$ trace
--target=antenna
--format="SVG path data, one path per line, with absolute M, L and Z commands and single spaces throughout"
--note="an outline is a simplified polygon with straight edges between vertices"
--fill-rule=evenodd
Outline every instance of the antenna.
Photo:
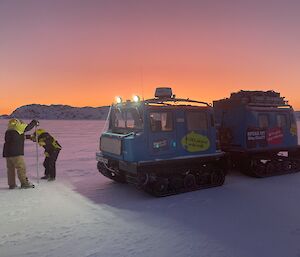
M 144 76 L 143 71 L 143 67 L 141 64 L 140 69 L 140 77 L 141 75 L 140 80 L 141 78 L 140 84 L 141 88 L 142 100 L 144 100 L 144 89 L 143 88 L 144 84 L 143 86 L 144 82 Z

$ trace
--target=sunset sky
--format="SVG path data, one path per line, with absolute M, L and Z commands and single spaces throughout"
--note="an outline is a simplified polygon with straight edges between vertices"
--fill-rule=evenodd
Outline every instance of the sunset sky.
M 0 114 L 9 114 L 16 108 L 22 105 L 34 103 L 45 104 L 66 104 L 76 106 L 98 106 L 111 104 L 117 94 L 125 98 L 131 98 L 132 94 L 139 94 L 145 98 L 152 97 L 156 86 L 171 86 L 176 95 L 209 102 L 229 96 L 230 92 L 241 90 L 276 90 L 281 92 L 297 110 L 300 110 L 300 1 L 228 0 L 97 0 L 0 0 Z

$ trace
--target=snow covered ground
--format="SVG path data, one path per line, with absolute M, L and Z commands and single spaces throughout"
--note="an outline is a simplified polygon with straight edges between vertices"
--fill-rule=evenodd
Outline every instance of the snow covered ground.
M 5 160 L 0 158 L 0 257 L 44 257 L 48 256 L 61 257 L 69 256 L 88 257 L 207 257 L 300 257 L 300 173 L 264 179 L 257 179 L 246 177 L 238 173 L 229 174 L 223 187 L 209 189 L 163 198 L 154 198 L 127 185 L 120 185 L 105 178 L 98 173 L 94 156 L 98 146 L 98 139 L 104 121 L 41 121 L 41 126 L 55 135 L 63 147 L 58 163 L 57 181 L 51 182 L 41 181 L 37 188 L 25 190 L 7 190 Z M 35 154 L 35 146 L 31 141 L 25 145 L 28 174 L 32 181 L 36 183 Z M 7 121 L 0 120 L 0 148 L 2 151 L 3 137 Z M 40 162 L 44 158 L 40 148 Z

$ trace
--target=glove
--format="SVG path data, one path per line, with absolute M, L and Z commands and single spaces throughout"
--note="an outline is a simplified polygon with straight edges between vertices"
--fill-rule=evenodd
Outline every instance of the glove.
M 39 126 L 39 122 L 40 121 L 36 120 L 31 121 L 34 123 L 34 126 Z
M 46 157 L 50 157 L 50 154 L 48 152 L 44 152 L 44 154 Z
M 36 138 L 34 134 L 30 136 L 30 140 L 34 142 L 36 142 Z
M 45 146 L 47 144 L 45 142 L 41 141 L 38 142 L 40 146 Z
M 25 139 L 32 140 L 30 141 L 36 142 L 35 137 L 34 135 L 25 135 Z

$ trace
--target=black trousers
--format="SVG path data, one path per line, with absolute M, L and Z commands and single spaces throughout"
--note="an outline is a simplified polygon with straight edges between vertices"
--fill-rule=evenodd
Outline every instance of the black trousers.
M 49 177 L 50 178 L 55 178 L 56 176 L 56 161 L 58 157 L 60 151 L 58 150 L 57 152 L 57 150 L 50 153 L 49 152 L 49 157 L 46 157 L 43 163 L 43 165 L 45 168 L 45 176 Z

